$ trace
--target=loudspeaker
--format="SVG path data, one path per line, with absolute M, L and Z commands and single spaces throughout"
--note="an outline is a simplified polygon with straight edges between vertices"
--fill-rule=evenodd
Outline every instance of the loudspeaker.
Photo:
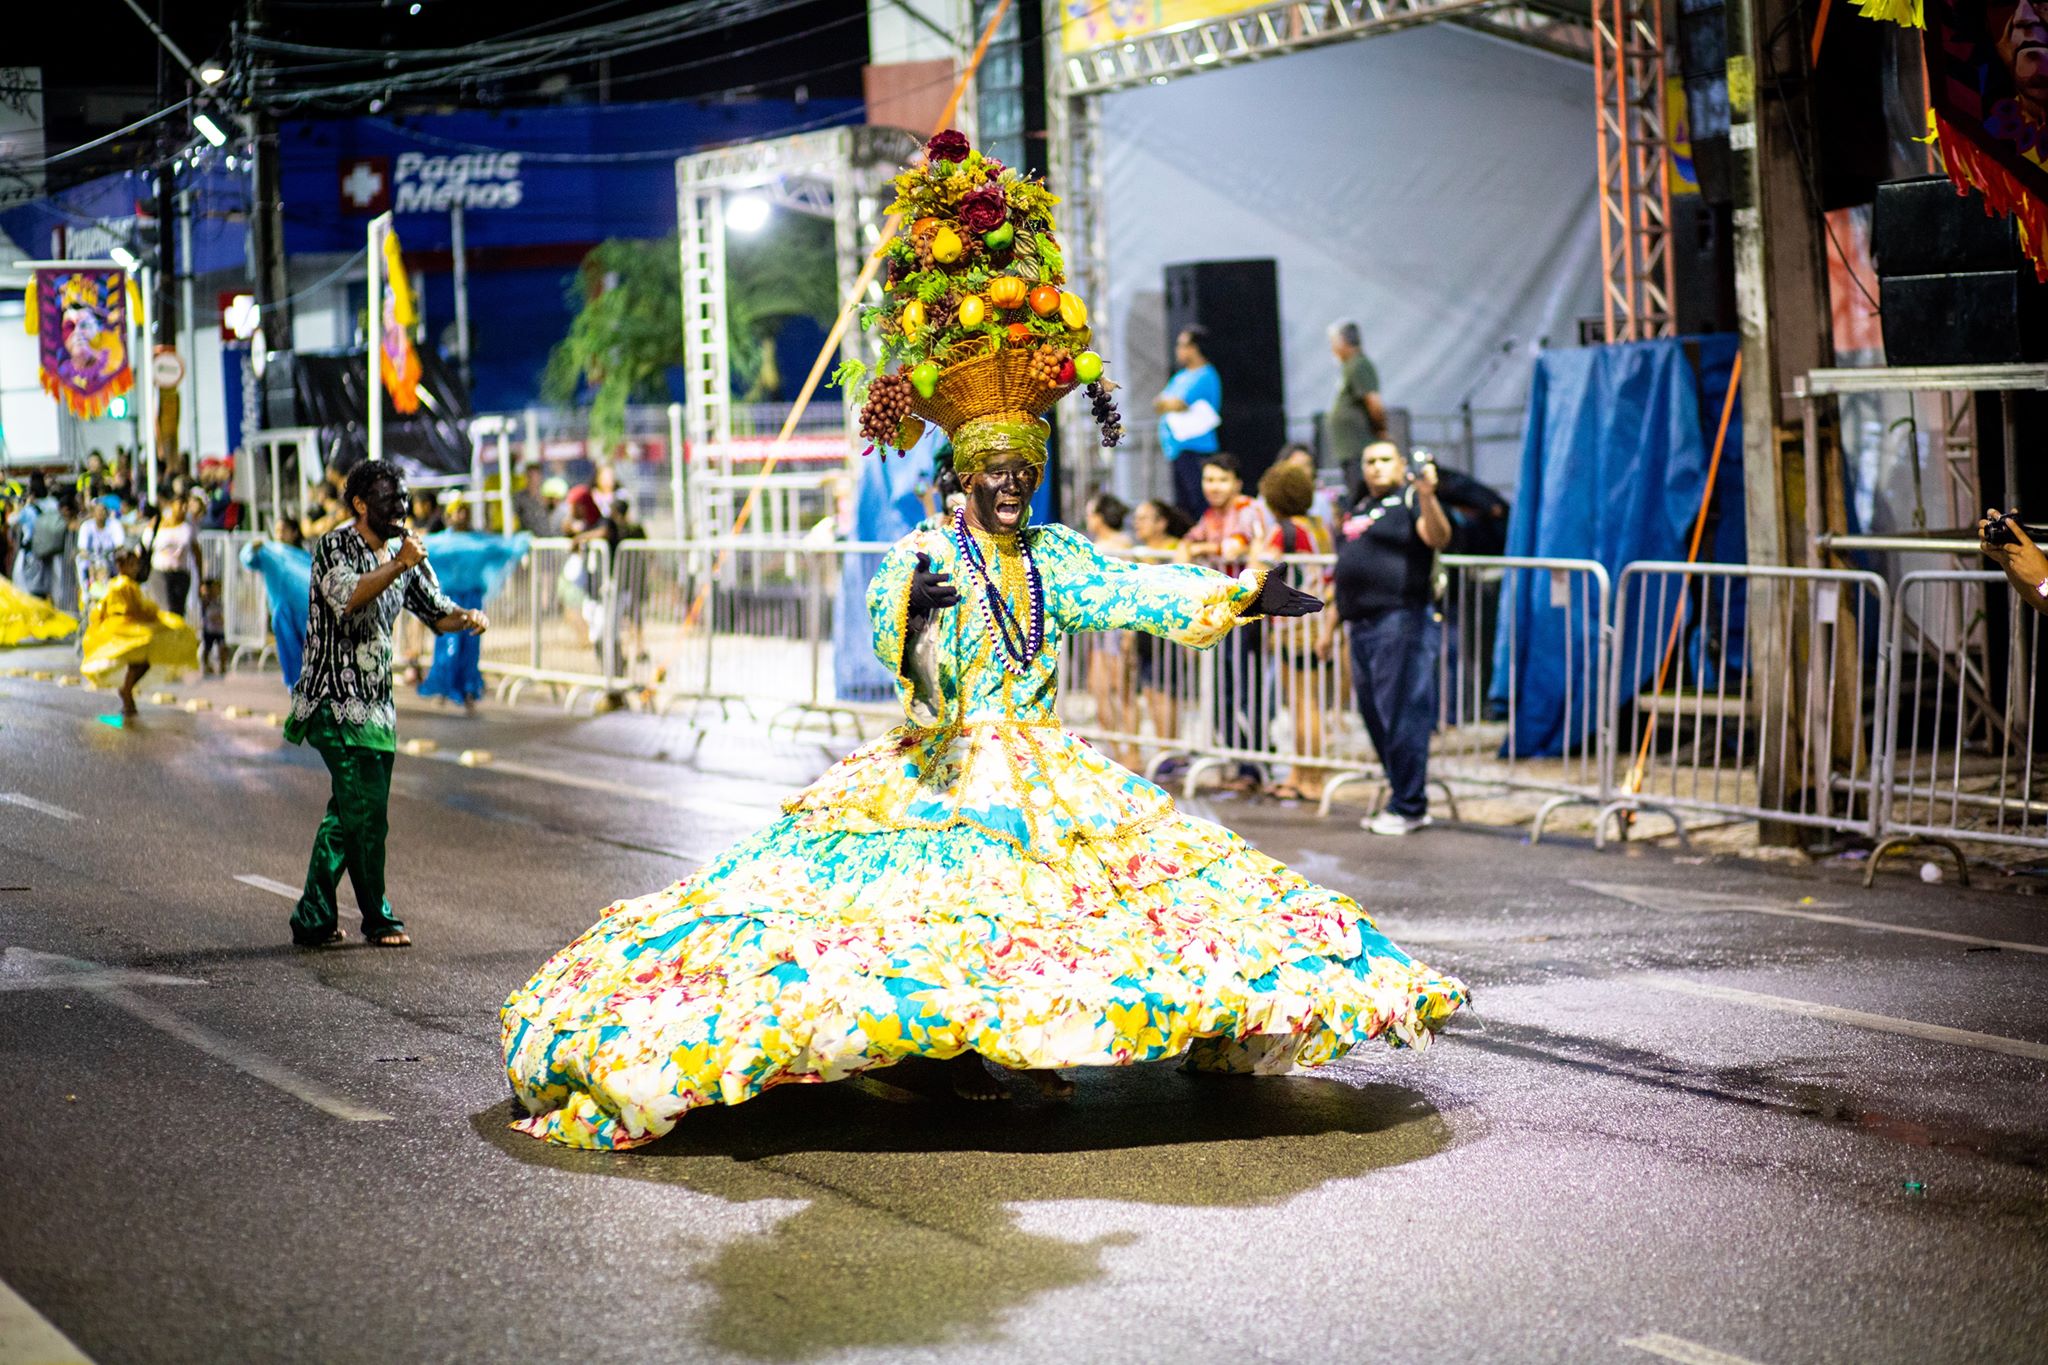
M 1167 355 L 1182 331 L 1197 324 L 1207 330 L 1204 353 L 1217 370 L 1223 391 L 1219 445 L 1238 459 L 1250 490 L 1285 440 L 1284 393 L 1276 260 L 1259 259 L 1186 263 L 1164 268 Z
M 2020 269 L 2025 263 L 2010 218 L 1986 213 L 1981 196 L 1958 194 L 1947 176 L 1928 176 L 1887 182 L 1876 186 L 1871 230 L 1873 263 L 1879 276 L 1924 276 L 1944 273 Z
M 1879 292 L 1886 362 L 1892 365 L 1938 365 L 2014 363 L 2048 358 L 2048 288 L 2039 284 L 2031 268 L 1880 277 Z
M 1679 336 L 1737 331 L 1732 246 L 1732 209 L 1726 202 L 1715 202 L 1700 194 L 1672 198 L 1670 244 L 1674 266 L 1675 296 L 1673 302 Z

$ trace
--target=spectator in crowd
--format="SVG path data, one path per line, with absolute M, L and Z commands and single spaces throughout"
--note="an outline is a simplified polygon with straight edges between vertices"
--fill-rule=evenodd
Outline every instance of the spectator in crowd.
M 210 674 L 227 675 L 224 603 L 221 578 L 209 577 L 201 581 L 199 593 L 200 639 L 200 660 L 202 677 Z
M 1203 456 L 1201 491 L 1208 508 L 1182 542 L 1181 556 L 1232 575 L 1240 574 L 1254 557 L 1266 558 L 1277 528 L 1262 502 L 1245 494 L 1238 463 L 1232 454 L 1217 452 Z M 1214 721 L 1217 735 L 1226 746 L 1254 751 L 1264 750 L 1268 706 L 1265 699 L 1264 622 L 1249 622 L 1235 630 L 1216 648 L 1219 658 Z M 1260 767 L 1248 760 L 1240 764 L 1238 776 L 1229 784 L 1234 791 L 1247 792 L 1256 788 Z
M 590 487 L 591 496 L 601 516 L 610 514 L 613 501 L 619 494 L 619 479 L 615 466 L 608 462 L 597 464 Z
M 1137 632 L 1105 631 L 1087 635 L 1087 687 L 1095 704 L 1096 728 L 1113 733 L 1133 733 L 1138 723 L 1131 704 L 1132 640 Z M 1084 524 L 1090 540 L 1105 553 L 1119 555 L 1132 549 L 1133 541 L 1124 528 L 1130 512 L 1126 504 L 1108 492 L 1098 494 L 1088 505 Z M 1139 761 L 1136 749 L 1127 742 L 1113 742 L 1115 756 L 1125 765 L 1135 769 Z
M 526 467 L 519 490 L 514 495 L 514 512 L 520 528 L 537 537 L 554 534 L 550 524 L 567 486 L 558 480 L 546 478 L 541 463 L 535 462 Z M 550 496 L 551 485 L 555 489 Z
M 186 612 L 197 565 L 197 549 L 195 531 L 188 517 L 189 506 L 185 496 L 173 495 L 166 500 L 149 546 L 151 574 L 156 584 L 160 602 L 169 610 L 182 616 Z
M 1321 485 L 1315 452 L 1309 445 L 1299 442 L 1291 442 L 1284 445 L 1276 457 L 1275 464 L 1294 464 L 1308 474 L 1314 493 L 1310 515 L 1320 521 L 1326 528 L 1334 526 L 1339 519 L 1344 503 L 1343 495 L 1339 487 Z
M 411 497 L 410 528 L 422 536 L 435 533 L 446 529 L 440 503 L 433 491 L 425 489 L 415 489 Z
M 1265 623 L 1269 645 L 1293 722 L 1293 747 L 1298 759 L 1320 757 L 1324 750 L 1324 723 L 1329 667 L 1317 657 L 1311 622 L 1283 620 Z M 1298 461 L 1284 459 L 1274 464 L 1261 479 L 1259 494 L 1277 521 L 1266 557 L 1330 554 L 1332 536 L 1327 526 L 1311 514 L 1316 487 L 1313 474 Z M 1280 800 L 1320 800 L 1326 771 L 1310 763 L 1297 761 L 1287 781 L 1272 788 L 1269 794 Z M 1285 564 L 1273 571 L 1286 574 L 1290 585 L 1328 599 L 1331 573 L 1325 568 Z
M 1388 423 L 1376 369 L 1363 351 L 1361 331 L 1356 321 L 1339 321 L 1329 328 L 1330 347 L 1339 367 L 1339 385 L 1324 419 L 1325 442 L 1330 459 L 1345 472 L 1353 501 L 1364 492 L 1354 473 L 1363 450 L 1370 441 L 1386 439 Z
M 47 599 L 53 595 L 53 576 L 64 549 L 67 531 L 57 500 L 50 495 L 46 476 L 38 469 L 30 474 L 23 499 L 14 516 L 16 555 L 13 575 L 17 586 L 30 595 Z
M 1176 500 L 1190 519 L 1202 515 L 1205 505 L 1202 493 L 1204 457 L 1219 450 L 1217 431 L 1223 397 L 1219 375 L 1204 354 L 1207 330 L 1197 325 L 1181 331 L 1175 342 L 1175 372 L 1153 406 L 1160 415 L 1157 430 L 1161 449 L 1172 468 Z
M 1324 615 L 1316 650 L 1325 659 L 1332 658 L 1339 619 L 1347 628 L 1358 706 L 1391 791 L 1386 809 L 1361 823 L 1374 834 L 1404 835 L 1431 823 L 1427 811 L 1427 758 L 1435 711 L 1435 669 L 1442 627 L 1435 608 L 1435 556 L 1451 542 L 1451 526 L 1437 498 L 1437 471 L 1427 464 L 1411 482 L 1407 461 L 1391 442 L 1376 442 L 1365 449 L 1361 462 L 1363 493 L 1337 531 L 1335 592 Z
M 83 513 L 79 497 L 75 489 L 67 488 L 57 496 L 58 513 L 57 522 L 63 529 L 62 545 L 49 574 L 50 595 L 53 605 L 66 612 L 76 612 L 80 603 L 77 592 L 76 557 L 78 534 L 83 521 Z
M 1161 748 L 1170 748 L 1179 740 L 1179 698 L 1190 691 L 1193 676 L 1192 655 L 1161 639 L 1139 631 L 1134 637 L 1135 679 L 1138 696 Z M 1134 509 L 1129 520 L 1139 549 L 1145 552 L 1148 562 L 1180 558 L 1183 537 L 1190 528 L 1190 521 L 1172 502 L 1151 499 Z
M 125 532 L 113 514 L 120 504 L 119 498 L 112 494 L 104 494 L 92 500 L 88 516 L 78 529 L 75 556 L 75 564 L 80 587 L 80 604 L 87 609 L 103 595 L 105 586 L 115 574 L 115 554 L 126 542 Z

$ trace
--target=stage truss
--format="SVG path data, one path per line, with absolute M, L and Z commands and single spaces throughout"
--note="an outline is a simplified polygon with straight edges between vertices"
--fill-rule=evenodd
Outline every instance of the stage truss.
M 1048 52 L 1048 160 L 1052 185 L 1063 196 L 1069 273 L 1092 302 L 1106 302 L 1106 227 L 1102 199 L 1098 96 L 1350 40 L 1374 37 L 1433 22 L 1450 22 L 1594 65 L 1606 335 L 1612 341 L 1671 335 L 1672 259 L 1669 250 L 1669 144 L 1665 122 L 1661 9 L 1655 0 L 1591 0 L 1591 20 L 1568 9 L 1486 0 L 1284 0 L 1071 54 L 1060 50 L 1062 0 L 1044 0 Z M 1087 409 L 1068 404 L 1061 411 L 1063 448 L 1079 452 L 1095 444 Z M 1075 495 L 1085 498 L 1107 457 L 1098 462 L 1074 461 L 1068 468 Z M 1109 320 L 1105 306 L 1096 313 L 1099 346 Z
M 849 296 L 868 255 L 878 246 L 882 211 L 890 200 L 889 180 L 919 152 L 922 139 L 901 130 L 866 125 L 832 129 L 689 155 L 676 160 L 685 372 L 685 436 L 692 449 L 725 448 L 732 439 L 731 377 L 726 288 L 725 207 L 730 194 L 761 194 L 778 207 L 832 220 L 835 230 L 835 255 L 840 299 Z M 841 343 L 841 356 L 874 360 L 872 345 L 859 326 L 849 326 Z M 850 439 L 857 428 L 856 413 L 847 405 L 842 416 Z M 871 282 L 865 302 L 880 300 L 879 285 Z

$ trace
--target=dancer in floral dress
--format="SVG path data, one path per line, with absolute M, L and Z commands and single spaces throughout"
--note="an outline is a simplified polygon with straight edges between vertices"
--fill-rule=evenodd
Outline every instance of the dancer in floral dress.
M 896 682 L 906 723 L 846 758 L 786 804 L 784 817 L 669 888 L 616 904 L 509 997 L 500 1016 L 507 1071 L 529 1135 L 572 1147 L 624 1150 L 659 1138 L 693 1107 L 740 1103 L 782 1083 L 828 1082 L 917 1055 L 951 1062 L 961 1096 L 996 1099 L 1004 1089 L 983 1063 L 1065 1084 L 1052 1070 L 1184 1057 L 1192 1068 L 1267 1073 L 1330 1061 L 1368 1038 L 1419 1047 L 1466 1001 L 1465 987 L 1406 956 L 1348 896 L 1313 884 L 1220 826 L 1177 811 L 1169 795 L 1063 730 L 1054 711 L 1060 645 L 1074 632 L 1132 630 L 1207 649 L 1249 619 L 1312 614 L 1321 604 L 1258 565 L 1237 578 L 1190 565 L 1141 565 L 1104 556 L 1075 530 L 1027 524 L 1049 430 L 1036 416 L 1074 380 L 1003 351 L 993 407 L 918 399 L 948 429 L 968 504 L 942 525 L 913 531 L 886 556 L 868 592 L 876 654 Z M 869 396 L 890 417 L 900 397 L 878 377 Z M 1012 189 L 1035 223 L 1043 205 Z

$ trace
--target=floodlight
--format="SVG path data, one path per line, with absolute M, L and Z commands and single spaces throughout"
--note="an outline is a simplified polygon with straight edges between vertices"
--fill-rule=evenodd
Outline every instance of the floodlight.
M 228 137 L 211 116 L 204 112 L 194 113 L 192 121 L 193 127 L 203 135 L 207 141 L 217 148 L 225 145 Z
M 761 231 L 771 215 L 771 205 L 765 197 L 757 194 L 744 194 L 731 199 L 726 206 L 726 223 L 731 230 L 748 235 Z
M 227 73 L 223 67 L 215 64 L 209 64 L 199 70 L 198 74 L 201 81 L 205 84 L 211 86 L 221 81 Z
M 139 268 L 138 258 L 126 246 L 116 245 L 110 248 L 109 254 L 112 259 L 125 270 L 132 273 Z

